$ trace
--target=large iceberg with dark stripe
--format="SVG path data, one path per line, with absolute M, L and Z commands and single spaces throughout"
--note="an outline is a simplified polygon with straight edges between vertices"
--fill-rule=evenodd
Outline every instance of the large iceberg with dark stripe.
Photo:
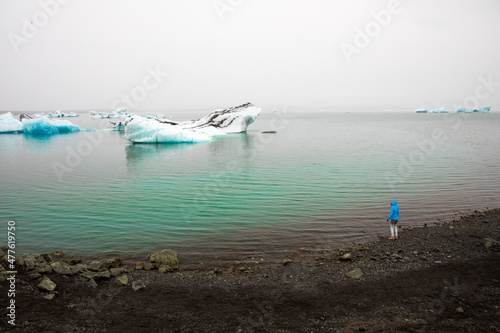
M 214 136 L 223 136 L 230 133 L 238 133 L 245 132 L 250 124 L 254 122 L 262 110 L 250 103 L 222 110 L 216 110 L 206 116 L 196 120 L 177 122 L 167 119 L 160 119 L 156 118 L 150 119 L 138 116 L 134 116 L 125 121 L 125 138 L 131 142 L 140 143 L 190 143 L 210 141 Z

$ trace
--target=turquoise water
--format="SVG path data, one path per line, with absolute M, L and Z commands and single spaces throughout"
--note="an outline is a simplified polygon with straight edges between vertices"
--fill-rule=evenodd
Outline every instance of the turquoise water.
M 299 113 L 262 113 L 247 133 L 217 138 L 208 143 L 163 145 L 132 144 L 122 138 L 119 132 L 99 129 L 107 126 L 107 120 L 94 120 L 85 115 L 71 120 L 83 127 L 98 127 L 98 131 L 37 138 L 22 135 L 0 135 L 1 174 L 0 217 L 0 244 L 6 237 L 7 220 L 17 221 L 17 249 L 23 252 L 43 252 L 61 249 L 71 255 L 95 258 L 116 255 L 133 260 L 145 259 L 148 253 L 165 248 L 173 248 L 186 265 L 256 257 L 271 260 L 302 247 L 312 250 L 323 250 L 350 241 L 388 234 L 386 219 L 391 199 L 399 200 L 402 224 L 419 225 L 439 219 L 449 219 L 469 210 L 500 207 L 499 149 L 498 151 L 500 114 L 481 114 Z M 174 118 L 180 120 L 191 115 L 176 114 Z M 275 128 L 277 134 L 261 134 Z

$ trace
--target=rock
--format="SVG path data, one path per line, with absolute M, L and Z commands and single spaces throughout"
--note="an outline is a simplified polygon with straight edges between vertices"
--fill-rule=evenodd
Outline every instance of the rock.
M 47 277 L 45 276 L 38 286 L 38 288 L 50 292 L 55 290 L 56 286 L 56 284 Z
M 146 269 L 147 271 L 151 270 L 155 268 L 155 265 L 151 263 L 145 263 L 143 266 L 145 271 Z
M 127 285 L 129 281 L 128 282 L 128 277 L 127 275 L 123 275 L 121 276 L 116 278 L 115 280 L 115 284 L 119 286 L 126 285 Z
M 36 262 L 39 263 L 47 263 L 51 261 L 52 261 L 52 260 L 48 254 L 44 253 L 45 254 L 41 254 L 36 258 Z
M 92 280 L 95 276 L 97 273 L 89 271 L 86 271 L 79 275 L 89 280 Z
M 94 281 L 96 280 L 90 279 L 89 281 L 84 284 L 88 287 L 95 288 L 98 286 L 96 282 Z
M 173 268 L 168 265 L 161 265 L 158 269 L 158 270 L 160 273 L 173 272 Z
M 140 280 L 136 280 L 138 281 L 133 281 L 132 284 L 132 289 L 135 291 L 142 290 L 140 289 L 145 289 L 146 287 L 142 281 Z
M 353 270 L 352 270 L 347 273 L 346 272 L 346 277 L 353 279 L 357 279 L 361 278 L 363 274 L 361 270 L 362 269 L 357 268 Z
M 16 257 L 16 265 L 21 266 L 25 266 L 25 262 L 24 261 L 25 255 L 21 255 L 21 254 Z
M 177 257 L 177 255 L 173 250 L 167 249 L 160 252 L 151 254 L 149 255 L 149 259 L 151 263 L 153 263 L 161 265 L 167 265 L 174 269 L 178 269 L 179 267 L 179 263 Z
M 498 249 L 500 246 L 499 242 L 492 238 L 485 238 L 484 241 L 484 246 L 486 250 L 491 250 Z
M 460 313 L 464 313 L 464 309 L 462 307 L 458 307 L 457 309 L 456 307 L 456 312 Z
M 89 264 L 88 265 L 88 269 L 95 271 L 99 271 L 103 269 L 102 263 L 98 261 L 94 261 Z
M 111 276 L 117 276 L 121 274 L 125 271 L 125 268 L 121 267 L 119 268 L 111 268 L 110 271 Z
M 45 299 L 51 300 L 55 298 L 56 294 L 48 294 L 42 297 L 46 298 Z
M 293 260 L 289 259 L 284 259 L 286 260 L 283 260 L 282 264 L 285 265 L 287 265 L 293 263 Z
M 32 270 L 34 269 L 36 265 L 35 264 L 36 262 L 34 257 L 30 255 L 26 255 L 24 259 L 24 264 L 27 270 Z
M 81 273 L 85 270 L 85 266 L 80 264 L 77 264 L 73 266 L 69 266 L 72 275 Z
M 101 271 L 95 274 L 94 276 L 94 280 L 101 280 L 99 279 L 105 280 L 109 280 L 111 276 L 110 271 L 106 271 Z
M 42 275 L 39 273 L 32 273 L 34 274 L 30 274 L 29 277 L 30 279 L 34 280 L 39 279 Z
M 135 269 L 138 270 L 143 270 L 144 268 L 144 264 L 142 263 L 138 263 L 135 265 Z
M 9 276 L 5 270 L 4 272 L 0 272 L 0 282 L 2 283 L 6 281 L 7 281 L 7 279 Z
M 38 268 L 38 272 L 43 273 L 50 274 L 54 272 L 52 267 L 51 265 L 47 263 L 48 264 L 42 265 Z
M 343 254 L 343 255 L 339 257 L 339 260 L 344 261 L 350 261 L 352 260 L 352 256 L 351 253 L 347 253 Z
M 69 266 L 58 261 L 57 261 L 50 264 L 55 273 L 65 275 L 72 275 L 72 272 Z
M 65 255 L 66 254 L 62 251 L 56 251 L 49 254 L 51 260 L 48 261 L 50 261 L 60 258 L 64 257 Z
M 79 259 L 74 259 L 66 258 L 68 259 L 63 259 L 62 261 L 71 266 L 73 266 L 81 262 L 81 260 Z
M 122 260 L 118 258 L 113 258 L 115 259 L 109 259 L 105 260 L 102 264 L 103 267 L 107 269 L 113 268 L 117 268 L 118 267 L 122 264 Z

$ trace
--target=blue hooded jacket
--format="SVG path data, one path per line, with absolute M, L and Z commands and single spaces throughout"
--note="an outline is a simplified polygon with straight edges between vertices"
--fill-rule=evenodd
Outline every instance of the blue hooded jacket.
M 399 218 L 399 209 L 397 205 L 397 200 L 396 202 L 395 200 L 391 202 L 391 208 L 389 216 L 387 220 L 398 220 Z

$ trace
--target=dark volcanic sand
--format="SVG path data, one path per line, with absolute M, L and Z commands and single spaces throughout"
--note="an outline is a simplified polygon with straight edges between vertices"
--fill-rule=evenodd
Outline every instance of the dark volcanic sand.
M 161 274 L 157 271 L 134 271 L 127 273 L 130 281 L 141 279 L 147 288 L 136 292 L 129 286 L 115 287 L 113 280 L 100 282 L 96 289 L 85 286 L 80 278 L 51 274 L 47 275 L 57 284 L 58 296 L 52 300 L 45 299 L 37 287 L 39 280 L 31 280 L 26 272 L 20 271 L 17 277 L 16 297 L 17 315 L 15 328 L 7 324 L 7 282 L 0 285 L 1 331 L 26 332 L 361 332 L 500 332 L 500 251 L 484 249 L 484 237 L 490 237 L 500 241 L 500 209 L 477 213 L 449 223 L 410 230 L 400 230 L 400 239 L 395 241 L 385 239 L 339 251 L 326 253 L 298 253 L 288 258 L 295 262 L 288 264 L 235 264 L 232 268 L 218 271 L 183 271 Z M 345 273 L 359 267 L 364 274 L 359 280 L 346 278 Z M 339 255 L 350 251 L 353 261 L 339 262 Z

